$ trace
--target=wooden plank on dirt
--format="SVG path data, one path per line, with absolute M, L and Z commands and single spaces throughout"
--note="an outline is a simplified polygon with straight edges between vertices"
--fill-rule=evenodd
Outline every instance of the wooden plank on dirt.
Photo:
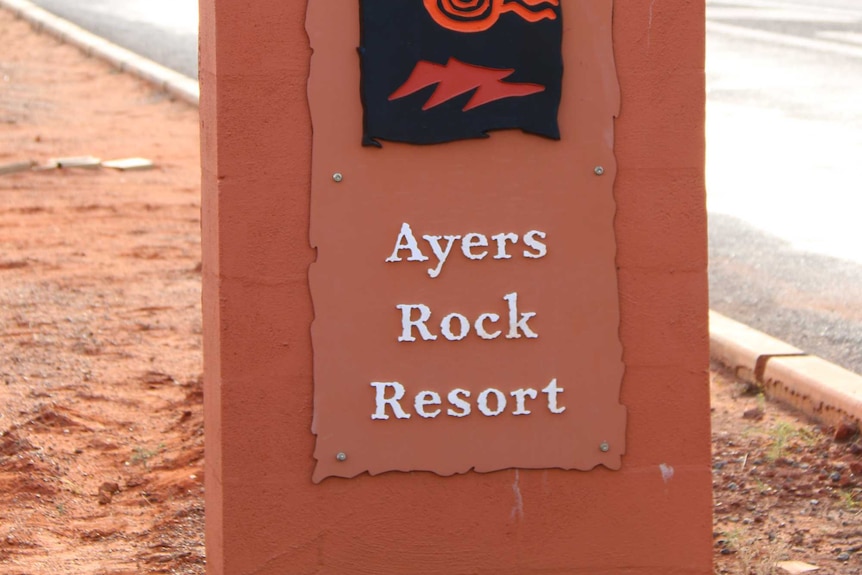
M 28 171 L 32 168 L 35 162 L 31 161 L 25 161 L 21 162 L 17 162 L 2 164 L 0 164 L 0 175 L 4 175 Z

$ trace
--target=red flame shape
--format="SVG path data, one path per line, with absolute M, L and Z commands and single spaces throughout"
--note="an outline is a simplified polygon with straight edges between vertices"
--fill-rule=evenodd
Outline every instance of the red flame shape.
M 390 101 L 408 96 L 436 83 L 437 88 L 423 106 L 422 110 L 429 110 L 463 94 L 476 90 L 462 111 L 465 112 L 500 99 L 525 96 L 545 91 L 545 86 L 529 83 L 511 83 L 502 81 L 516 70 L 488 68 L 465 63 L 451 57 L 445 65 L 424 61 L 418 62 L 407 81 L 388 97 Z

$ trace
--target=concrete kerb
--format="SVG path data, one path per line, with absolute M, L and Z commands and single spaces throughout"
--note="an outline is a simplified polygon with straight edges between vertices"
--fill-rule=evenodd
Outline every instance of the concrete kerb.
M 65 42 L 75 46 L 88 55 L 103 59 L 121 70 L 143 79 L 178 99 L 195 106 L 199 105 L 199 86 L 197 81 L 118 46 L 40 8 L 26 0 L 0 0 L 0 7 L 7 9 L 18 17 L 27 21 L 37 30 L 43 30 Z
M 712 360 L 726 367 L 741 379 L 762 387 L 766 395 L 790 404 L 822 422 L 835 427 L 849 423 L 858 427 L 862 426 L 862 376 L 850 372 L 715 312 L 710 311 L 710 344 Z M 179 99 L 195 106 L 199 105 L 199 86 L 197 81 L 124 49 L 38 7 L 26 0 L 0 0 L 0 6 L 28 21 L 36 30 L 43 30 L 80 49 L 87 54 L 106 60 L 121 70 L 139 77 Z
M 862 427 L 862 376 L 849 371 L 815 356 L 811 356 L 799 349 L 710 310 L 710 347 L 712 360 L 726 367 L 738 377 L 763 389 L 765 395 L 792 406 L 823 423 L 837 428 L 846 425 Z

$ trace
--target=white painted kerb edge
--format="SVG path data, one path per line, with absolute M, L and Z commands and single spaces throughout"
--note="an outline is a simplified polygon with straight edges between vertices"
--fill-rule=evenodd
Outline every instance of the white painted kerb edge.
M 95 56 L 107 61 L 121 70 L 143 79 L 179 99 L 195 106 L 199 105 L 199 86 L 197 81 L 112 43 L 40 8 L 26 0 L 0 0 L 0 6 L 9 10 L 17 16 L 29 22 L 34 28 L 45 31 L 65 42 L 75 46 L 88 55 Z

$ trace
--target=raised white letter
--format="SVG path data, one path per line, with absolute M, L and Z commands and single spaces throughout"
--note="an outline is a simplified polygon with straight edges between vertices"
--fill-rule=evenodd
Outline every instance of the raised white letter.
M 519 318 L 517 306 L 517 293 L 513 292 L 503 297 L 508 302 L 509 312 L 509 331 L 506 337 L 509 339 L 516 339 L 521 337 L 519 330 L 523 331 L 524 335 L 528 338 L 537 338 L 539 335 L 532 331 L 527 324 L 528 320 L 537 315 L 535 312 L 521 313 Z
M 470 325 L 468 319 L 463 315 L 456 313 L 451 313 L 444 317 L 441 323 L 441 332 L 449 341 L 458 341 L 463 339 L 469 332 Z M 458 334 L 454 334 L 451 329 L 451 324 L 453 319 L 457 319 L 460 324 L 460 329 Z
M 482 260 L 488 253 L 487 249 L 478 254 L 475 254 L 471 251 L 473 247 L 484 247 L 488 246 L 488 240 L 486 236 L 476 233 L 468 233 L 463 239 L 461 248 L 463 255 L 472 260 Z
M 518 239 L 518 235 L 511 233 L 501 233 L 493 236 L 491 238 L 497 242 L 497 253 L 494 257 L 494 259 L 508 259 L 513 257 L 506 252 L 506 244 L 507 240 L 517 244 Z
M 398 254 L 401 249 L 410 249 L 411 255 L 406 259 L 409 261 L 425 261 L 430 259 L 422 253 L 419 248 L 416 240 L 409 224 L 405 222 L 402 226 L 396 242 L 394 250 L 391 256 L 384 261 L 389 262 L 395 262 L 402 261 Z
M 484 322 L 489 319 L 491 323 L 495 323 L 501 319 L 499 315 L 492 313 L 484 313 L 479 316 L 475 322 L 474 325 L 476 332 L 481 338 L 488 340 L 495 339 L 500 336 L 502 332 L 498 330 L 492 333 L 487 332 L 484 326 Z
M 464 399 L 462 399 L 458 396 L 462 396 L 465 398 L 469 398 L 471 394 L 468 390 L 457 388 L 448 394 L 447 398 L 452 406 L 460 409 L 462 411 L 456 411 L 452 409 L 447 409 L 447 415 L 461 418 L 459 417 L 464 417 L 470 414 L 471 410 L 471 405 Z
M 541 392 L 548 394 L 548 408 L 552 413 L 559 414 L 563 413 L 566 409 L 566 407 L 557 407 L 557 395 L 565 391 L 564 389 L 557 386 L 557 380 L 555 377 Z
M 461 239 L 459 235 L 436 236 L 430 235 L 424 235 L 423 237 L 431 246 L 433 252 L 438 259 L 438 265 L 434 268 L 428 268 L 428 275 L 432 278 L 438 277 L 445 262 L 451 250 L 453 244 L 457 239 Z M 448 241 L 445 250 L 441 248 L 439 242 L 440 238 L 444 238 Z
M 544 257 L 547 253 L 547 247 L 545 243 L 537 240 L 534 238 L 537 236 L 543 239 L 546 238 L 546 233 L 538 230 L 533 230 L 524 235 L 523 240 L 526 245 L 536 251 L 536 253 L 529 252 L 525 250 L 523 252 L 524 257 L 528 258 L 537 259 Z
M 429 413 L 425 411 L 425 407 L 429 405 L 441 405 L 441 400 L 440 395 L 431 391 L 423 391 L 416 395 L 414 403 L 414 407 L 417 414 L 424 418 L 434 418 L 442 412 L 439 408 Z
M 398 339 L 399 342 L 412 342 L 417 340 L 412 334 L 412 327 L 417 327 L 423 340 L 436 340 L 437 336 L 432 334 L 424 324 L 431 317 L 431 311 L 429 307 L 422 304 L 416 304 L 412 305 L 406 304 L 400 304 L 395 307 L 402 311 L 402 334 Z M 413 309 L 419 310 L 421 316 L 416 320 L 411 320 L 410 316 Z
M 507 403 L 505 396 L 501 391 L 493 388 L 489 388 L 479 394 L 477 404 L 479 410 L 486 416 L 496 416 L 503 412 Z M 497 409 L 492 411 L 488 406 L 487 402 L 489 394 L 493 394 L 496 396 L 497 404 Z
M 538 394 L 537 390 L 530 388 L 518 389 L 511 392 L 510 395 L 516 398 L 516 409 L 513 413 L 513 415 L 526 415 L 532 412 L 526 409 L 525 404 L 526 397 L 528 396 L 532 399 L 536 399 Z
M 398 419 L 409 419 L 411 416 L 403 410 L 398 402 L 405 394 L 405 390 L 404 386 L 397 382 L 372 382 L 370 385 L 376 388 L 376 412 L 370 417 L 374 420 L 388 420 L 390 416 L 386 414 L 385 409 L 387 404 L 391 407 L 393 412 Z M 395 391 L 394 395 L 389 398 L 385 397 L 385 387 L 392 387 Z

